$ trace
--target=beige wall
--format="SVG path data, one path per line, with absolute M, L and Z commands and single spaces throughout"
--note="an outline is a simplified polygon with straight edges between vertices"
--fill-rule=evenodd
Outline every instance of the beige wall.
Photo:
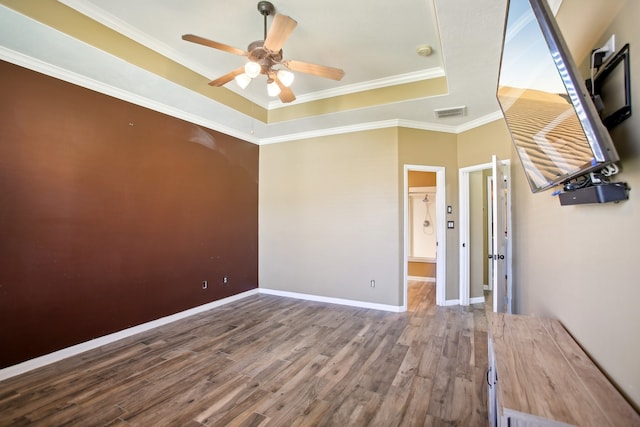
M 259 285 L 263 288 L 398 306 L 402 304 L 401 265 L 398 261 L 401 256 L 398 234 L 400 219 L 397 165 L 397 130 L 393 128 L 260 146 L 259 225 Z M 376 280 L 376 288 L 370 288 L 370 280 Z
M 458 175 L 458 158 L 469 159 L 474 155 L 482 156 L 480 163 L 489 161 L 494 152 L 501 154 L 511 141 L 505 142 L 505 126 L 500 120 L 459 135 L 404 128 L 394 128 L 261 146 L 260 153 L 259 250 L 259 287 L 292 292 L 392 305 L 403 305 L 403 248 L 404 242 L 403 184 L 404 164 L 446 167 L 446 205 L 452 206 L 454 212 L 445 219 L 455 221 L 456 228 L 447 230 L 446 300 L 455 300 L 459 298 Z M 370 289 L 369 282 L 376 279 L 376 289 Z M 482 295 L 474 291 L 471 296 Z
M 618 177 L 631 185 L 630 200 L 619 204 L 591 205 L 562 207 L 549 192 L 533 195 L 524 177 L 504 122 L 499 120 L 458 135 L 401 128 L 350 134 L 261 147 L 260 160 L 259 269 L 261 287 L 396 305 L 401 305 L 402 229 L 402 165 L 411 164 L 446 167 L 446 203 L 455 209 L 446 219 L 458 221 L 458 168 L 490 162 L 492 153 L 512 160 L 513 254 L 514 310 L 520 313 L 558 318 L 591 356 L 638 407 L 640 403 L 640 342 L 637 329 L 640 322 L 637 247 L 640 240 L 640 117 L 636 114 L 612 133 L 622 159 L 623 171 Z M 599 46 L 615 31 L 618 47 L 629 41 L 632 47 L 640 45 L 635 19 L 640 15 L 640 2 L 633 0 L 617 0 L 611 3 L 600 0 L 564 0 L 558 18 L 561 28 L 570 30 L 570 45 L 593 38 L 594 33 L 601 33 L 594 46 Z M 458 231 L 447 229 L 447 299 L 458 299 Z M 639 76 L 640 55 L 631 54 L 632 76 Z M 586 9 L 599 20 L 583 20 L 575 14 Z M 634 105 L 640 105 L 640 90 L 632 92 Z M 369 289 L 369 279 L 377 279 L 378 287 Z
M 497 120 L 484 125 L 467 131 L 458 135 L 458 167 L 462 168 L 491 162 L 492 155 L 496 155 L 500 159 L 508 159 L 511 155 L 511 148 L 512 144 L 510 134 L 504 120 Z
M 532 195 L 514 152 L 512 152 L 514 253 L 514 300 L 516 312 L 558 318 L 586 351 L 627 395 L 638 409 L 640 405 L 640 311 L 637 306 L 640 299 L 640 284 L 638 265 L 638 247 L 640 240 L 640 115 L 634 115 L 611 133 L 622 160 L 623 171 L 616 178 L 627 183 L 631 186 L 630 200 L 617 204 L 570 206 L 561 207 L 558 200 L 548 192 Z M 618 48 L 630 41 L 632 50 L 640 44 L 637 19 L 640 15 L 640 1 L 627 0 L 612 21 L 611 27 L 603 30 L 594 47 L 599 46 L 615 32 Z M 583 33 L 590 38 L 595 30 L 591 22 L 582 20 L 568 12 L 585 8 L 582 0 L 564 0 L 558 18 L 561 29 L 570 28 L 572 33 Z M 640 85 L 640 55 L 631 54 L 632 87 Z M 609 14 L 611 6 L 608 1 L 589 1 L 590 14 Z M 632 90 L 633 106 L 640 106 L 640 91 Z

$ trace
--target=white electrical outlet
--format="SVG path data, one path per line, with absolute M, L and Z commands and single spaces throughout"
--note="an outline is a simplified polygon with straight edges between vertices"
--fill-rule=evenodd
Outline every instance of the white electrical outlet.
M 599 49 L 603 52 L 605 52 L 605 54 L 603 58 L 603 62 L 607 60 L 608 58 L 614 54 L 616 50 L 615 45 L 615 34 L 612 34 L 608 41 Z

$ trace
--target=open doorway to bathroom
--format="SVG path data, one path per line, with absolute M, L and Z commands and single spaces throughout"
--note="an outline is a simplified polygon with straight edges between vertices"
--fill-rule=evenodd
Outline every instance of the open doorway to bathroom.
M 405 302 L 407 311 L 413 311 L 424 305 L 442 304 L 438 299 L 444 299 L 444 247 L 443 243 L 444 228 L 442 224 L 444 220 L 444 168 L 436 168 L 413 166 L 405 166 L 405 255 L 404 259 L 405 281 Z

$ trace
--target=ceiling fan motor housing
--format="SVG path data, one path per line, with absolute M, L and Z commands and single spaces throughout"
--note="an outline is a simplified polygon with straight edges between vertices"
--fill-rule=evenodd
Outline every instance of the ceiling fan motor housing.
M 266 74 L 267 72 L 273 65 L 282 62 L 283 54 L 282 48 L 279 52 L 272 52 L 264 48 L 264 40 L 253 41 L 248 47 L 247 50 L 249 52 L 248 59 L 259 64 L 262 68 L 262 74 Z

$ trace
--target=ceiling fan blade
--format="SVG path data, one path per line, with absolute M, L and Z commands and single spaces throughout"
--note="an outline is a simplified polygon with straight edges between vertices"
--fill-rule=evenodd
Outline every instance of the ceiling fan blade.
M 289 103 L 295 101 L 296 98 L 291 88 L 281 86 L 281 91 L 279 95 L 279 97 L 283 103 Z
M 341 69 L 325 66 L 304 62 L 292 60 L 283 61 L 283 65 L 290 70 L 310 74 L 321 77 L 336 80 L 338 81 L 342 79 L 344 75 L 344 71 Z
M 263 47 L 273 52 L 277 52 L 281 50 L 283 45 L 297 25 L 297 22 L 288 16 L 284 15 L 276 14 L 273 21 L 264 43 Z
M 232 80 L 237 76 L 245 72 L 244 67 L 244 65 L 208 83 L 209 85 L 218 87 L 222 86 Z
M 279 87 L 280 87 L 281 91 L 279 95 L 280 100 L 284 103 L 289 103 L 295 101 L 296 98 L 293 92 L 290 87 L 287 87 L 282 84 L 279 79 L 276 78 L 275 80 Z
M 217 42 L 198 36 L 191 34 L 186 34 L 182 36 L 183 40 L 199 44 L 217 49 L 241 56 L 248 56 L 248 52 L 228 45 Z

